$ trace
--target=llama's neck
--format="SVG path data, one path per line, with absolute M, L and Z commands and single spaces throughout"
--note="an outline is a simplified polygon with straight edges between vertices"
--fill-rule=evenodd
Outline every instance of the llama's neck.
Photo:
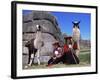
M 37 31 L 36 34 L 36 39 L 40 39 L 42 35 L 42 32 L 41 31 Z
M 34 45 L 36 49 L 40 49 L 42 45 L 42 32 L 41 31 L 37 31 L 36 34 L 35 40 L 34 41 Z
M 77 28 L 73 28 L 73 37 L 74 41 L 79 41 L 80 37 L 80 30 Z

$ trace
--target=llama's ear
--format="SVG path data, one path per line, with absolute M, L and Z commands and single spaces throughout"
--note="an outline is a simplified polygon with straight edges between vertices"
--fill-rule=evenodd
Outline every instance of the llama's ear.
M 79 20 L 78 25 L 80 22 Z
M 72 23 L 74 24 L 73 20 Z

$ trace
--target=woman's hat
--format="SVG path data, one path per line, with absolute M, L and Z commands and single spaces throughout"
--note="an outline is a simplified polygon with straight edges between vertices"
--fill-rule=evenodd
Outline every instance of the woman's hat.
M 72 37 L 70 36 L 66 37 L 63 38 L 67 40 L 68 39 L 72 39 Z
M 60 41 L 56 41 L 51 45 L 60 45 L 59 42 Z

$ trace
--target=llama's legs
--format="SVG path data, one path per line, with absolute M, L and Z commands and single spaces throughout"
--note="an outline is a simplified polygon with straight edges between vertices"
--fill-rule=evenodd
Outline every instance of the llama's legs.
M 76 49 L 76 53 L 77 57 L 79 57 L 80 49 L 79 40 L 77 43 L 78 48 Z
M 28 61 L 28 65 L 30 63 L 32 51 L 30 49 L 29 51 Z
M 32 64 L 34 64 L 34 63 L 35 53 L 32 61 Z
M 31 66 L 33 61 L 34 55 L 32 52 L 31 56 L 29 66 Z
M 38 49 L 37 54 L 37 60 L 39 66 L 40 64 L 40 49 Z
M 31 53 L 29 53 L 28 60 L 28 65 L 30 63 Z
M 76 56 L 79 57 L 80 50 L 78 49 L 74 52 L 76 52 Z

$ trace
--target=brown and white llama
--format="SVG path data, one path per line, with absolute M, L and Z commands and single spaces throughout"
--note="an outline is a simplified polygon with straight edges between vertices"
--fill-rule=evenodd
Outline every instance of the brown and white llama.
M 28 47 L 29 52 L 28 65 L 29 66 L 31 66 L 34 61 L 35 55 L 39 66 L 40 64 L 40 54 L 41 48 L 43 45 L 42 37 L 41 26 L 40 25 L 36 25 L 36 34 L 35 32 L 36 36 L 35 34 L 35 39 L 31 39 L 31 40 L 27 42 L 25 46 Z

